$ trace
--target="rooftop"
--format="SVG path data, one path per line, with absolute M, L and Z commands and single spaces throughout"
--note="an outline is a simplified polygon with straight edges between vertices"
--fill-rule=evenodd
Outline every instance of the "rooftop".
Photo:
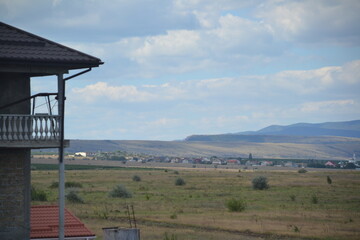
M 58 227 L 59 221 L 58 217 L 59 211 L 58 206 L 51 205 L 47 206 L 42 205 L 40 206 L 31 206 L 31 239 L 51 239 L 58 238 Z M 88 229 L 81 221 L 65 208 L 65 238 L 74 238 L 95 239 L 95 234 Z
M 9 25 L 8 25 L 0 21 L 0 65 L 7 64 L 29 64 L 45 66 L 62 66 L 68 69 L 72 69 L 96 67 L 103 63 L 100 59 L 62 45 Z

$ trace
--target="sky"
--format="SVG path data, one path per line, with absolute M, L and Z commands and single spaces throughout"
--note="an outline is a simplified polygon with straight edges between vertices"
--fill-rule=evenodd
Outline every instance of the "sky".
M 72 139 L 155 140 L 179 140 L 194 134 L 209 134 L 232 133 L 261 129 L 270 125 L 286 125 L 301 122 L 313 123 L 356 120 L 360 117 L 360 1 L 356 0 L 201 0 L 108 0 L 104 1 L 88 0 L 0 0 L 0 21 L 51 40 L 100 58 L 105 64 L 79 77 L 67 81 L 66 92 L 67 99 L 66 103 L 65 138 Z M 56 78 L 52 77 L 32 78 L 32 93 L 56 91 Z M 69 75 L 78 72 L 72 70 Z

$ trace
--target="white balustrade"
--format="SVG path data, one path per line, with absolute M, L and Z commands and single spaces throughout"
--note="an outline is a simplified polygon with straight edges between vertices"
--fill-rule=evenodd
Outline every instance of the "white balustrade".
M 9 115 L 11 114 L 6 115 L 0 114 L 0 141 L 43 141 L 60 140 L 60 130 L 59 128 L 60 116 L 56 115 Z

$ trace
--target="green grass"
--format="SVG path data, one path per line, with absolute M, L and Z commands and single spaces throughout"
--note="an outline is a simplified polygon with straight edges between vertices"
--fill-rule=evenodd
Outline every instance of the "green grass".
M 253 239 L 245 232 L 250 232 L 264 237 L 272 235 L 276 235 L 324 239 L 331 237 L 337 239 L 358 239 L 360 232 L 358 225 L 360 221 L 360 172 L 350 171 L 309 172 L 305 174 L 300 174 L 295 171 L 245 171 L 205 169 L 181 169 L 181 177 L 186 179 L 186 185 L 179 187 L 173 185 L 178 176 L 172 171 L 158 171 L 132 168 L 122 169 L 90 170 L 82 170 L 66 171 L 66 181 L 81 183 L 83 187 L 77 191 L 84 201 L 83 205 L 68 203 L 67 207 L 101 237 L 103 227 L 118 226 L 128 227 L 127 213 L 126 206 L 130 204 L 134 206 L 136 218 L 141 229 L 142 239 L 163 239 L 165 232 L 177 235 L 177 240 L 188 239 Z M 58 179 L 57 171 L 46 170 L 44 171 L 32 171 L 32 184 L 41 189 L 45 189 L 49 204 L 56 204 L 57 198 L 57 189 L 49 189 L 50 184 Z M 132 198 L 128 199 L 108 197 L 108 193 L 118 184 L 123 184 L 132 194 Z M 257 191 L 252 188 L 252 179 L 259 175 L 264 176 L 268 179 L 271 187 L 265 191 Z M 225 204 L 229 199 L 240 199 L 247 203 L 243 212 L 232 212 L 228 210 Z M 141 170 L 142 182 L 136 182 L 132 180 L 133 175 L 138 175 Z M 331 185 L 325 181 L 328 175 L 333 181 Z M 317 197 L 317 203 L 313 204 L 313 196 Z M 296 196 L 295 200 L 291 200 L 290 196 Z M 32 204 L 42 204 L 40 201 Z
M 67 164 L 66 166 L 65 164 L 65 170 L 106 170 L 110 169 L 115 170 L 113 169 L 124 170 L 133 170 L 130 168 L 125 167 L 105 166 L 85 165 L 71 165 Z M 35 171 L 36 170 L 58 170 L 58 168 L 59 168 L 57 164 L 38 164 L 34 163 L 36 164 L 31 164 L 31 169 Z M 161 171 L 164 169 L 152 168 L 135 168 L 138 170 L 143 170 L 150 171 L 154 170 L 158 171 L 162 170 Z

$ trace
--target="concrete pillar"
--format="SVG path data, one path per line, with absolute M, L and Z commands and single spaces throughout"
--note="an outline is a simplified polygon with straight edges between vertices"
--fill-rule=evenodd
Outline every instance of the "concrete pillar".
M 5 240 L 30 239 L 30 164 L 30 158 L 31 154 L 30 149 L 14 148 L 0 148 L 0 239 Z M 12 73 L 0 73 L 0 106 L 25 98 L 30 96 L 30 79 L 27 75 Z M 27 101 L 5 109 L 0 110 L 0 114 L 30 114 L 30 101 Z

